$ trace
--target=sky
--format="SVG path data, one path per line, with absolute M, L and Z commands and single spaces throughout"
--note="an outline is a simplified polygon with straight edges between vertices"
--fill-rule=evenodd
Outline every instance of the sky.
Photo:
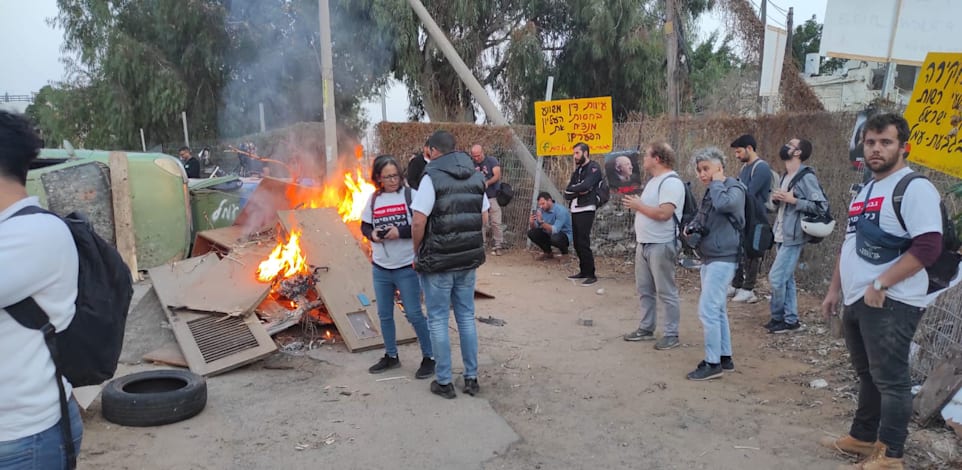
M 4 106 L 2 99 L 3 94 L 19 95 L 34 93 L 47 84 L 65 79 L 65 68 L 60 59 L 63 40 L 62 30 L 56 29 L 47 24 L 47 20 L 57 14 L 56 0 L 0 0 L 0 106 Z M 781 10 L 787 11 L 788 7 L 794 7 L 795 25 L 800 24 L 815 14 L 819 21 L 823 20 L 827 0 L 769 0 L 768 24 L 785 26 L 785 15 Z M 395 82 L 387 91 L 387 121 L 406 121 L 408 104 L 406 91 L 402 84 Z M 712 31 L 723 28 L 717 12 L 703 17 L 700 26 L 699 37 L 703 38 Z M 376 123 L 382 120 L 382 108 L 379 100 L 363 104 L 370 121 Z M 756 7 L 761 0 L 751 0 Z M 25 104 L 19 103 L 20 112 Z

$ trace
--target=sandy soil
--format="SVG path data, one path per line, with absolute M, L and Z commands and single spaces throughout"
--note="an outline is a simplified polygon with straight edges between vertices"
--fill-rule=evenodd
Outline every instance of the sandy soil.
M 848 460 L 816 446 L 819 437 L 846 433 L 854 404 L 854 385 L 841 340 L 832 339 L 816 314 L 818 298 L 804 293 L 800 300 L 805 331 L 773 337 L 759 326 L 767 320 L 767 303 L 730 305 L 736 372 L 710 382 L 690 382 L 684 377 L 703 357 L 702 331 L 695 311 L 699 290 L 697 272 L 678 270 L 682 297 L 681 348 L 655 352 L 652 342 L 626 343 L 621 335 L 637 327 L 638 309 L 631 264 L 610 260 L 599 268 L 600 282 L 584 288 L 564 278 L 576 269 L 572 260 L 537 262 L 532 253 L 515 250 L 501 257 L 492 257 L 479 271 L 479 288 L 498 297 L 477 302 L 477 316 L 505 319 L 504 327 L 478 323 L 481 353 L 481 400 L 460 395 L 457 400 L 445 401 L 427 392 L 427 382 L 408 379 L 377 382 L 365 370 L 383 351 L 353 354 L 329 345 L 299 357 L 282 354 L 209 380 L 210 396 L 207 410 L 192 420 L 156 428 L 123 428 L 102 420 L 97 402 L 85 413 L 86 434 L 80 468 L 383 468 L 388 467 L 517 469 L 558 468 L 622 468 L 787 469 L 834 468 Z M 911 434 L 910 468 L 953 468 L 949 460 L 962 456 L 955 436 L 944 430 L 924 430 Z M 418 353 L 415 345 L 401 346 L 402 375 L 412 375 Z M 814 389 L 808 385 L 816 377 L 828 381 L 828 388 Z M 123 366 L 122 373 L 152 366 Z M 593 326 L 579 326 L 579 318 L 592 319 Z

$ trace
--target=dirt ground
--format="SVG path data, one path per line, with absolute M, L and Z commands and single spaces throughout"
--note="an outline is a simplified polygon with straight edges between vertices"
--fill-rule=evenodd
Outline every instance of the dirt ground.
M 502 327 L 479 322 L 481 396 L 444 400 L 429 393 L 428 382 L 412 379 L 419 357 L 417 345 L 401 345 L 402 368 L 374 377 L 365 370 L 384 350 L 350 354 L 340 345 L 326 345 L 302 355 L 278 353 L 265 360 L 208 380 L 209 398 L 205 412 L 185 422 L 153 428 L 125 428 L 103 420 L 98 400 L 84 413 L 85 431 L 80 468 L 164 469 L 169 468 L 436 468 L 547 469 L 571 468 L 832 469 L 848 460 L 816 446 L 820 436 L 845 434 L 854 408 L 855 386 L 842 342 L 831 337 L 817 316 L 818 297 L 804 293 L 800 299 L 804 330 L 790 335 L 771 336 L 759 326 L 767 320 L 767 303 L 729 304 L 736 371 L 709 382 L 689 382 L 684 377 L 703 357 L 702 333 L 696 310 L 699 289 L 697 272 L 678 269 L 682 299 L 681 348 L 655 352 L 652 342 L 628 343 L 621 336 L 638 326 L 638 307 L 631 264 L 611 260 L 599 265 L 599 283 L 584 288 L 564 278 L 576 269 L 573 261 L 534 262 L 534 254 L 515 249 L 502 257 L 491 257 L 479 271 L 478 287 L 498 298 L 476 301 L 477 317 L 491 316 L 507 321 Z M 958 438 L 945 429 L 912 430 L 907 463 L 910 468 L 962 468 Z M 124 364 L 118 374 L 156 367 Z M 829 386 L 818 390 L 809 385 L 813 379 L 824 379 Z M 460 371 L 459 352 L 454 348 L 454 367 Z M 591 319 L 594 326 L 580 326 L 578 319 Z M 452 322 L 452 344 L 457 344 Z

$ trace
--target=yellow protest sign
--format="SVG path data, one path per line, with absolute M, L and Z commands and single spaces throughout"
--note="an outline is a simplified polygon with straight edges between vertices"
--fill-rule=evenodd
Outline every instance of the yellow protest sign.
M 591 153 L 607 153 L 612 151 L 612 102 L 610 97 L 603 97 L 550 101 L 540 101 L 535 103 L 535 113 L 537 156 L 567 155 L 571 153 L 574 145 L 580 141 L 589 145 Z
M 910 125 L 909 152 L 909 160 L 930 168 L 962 179 L 962 139 L 959 134 L 962 123 L 962 53 L 928 53 L 919 74 L 913 94 L 904 116 Z

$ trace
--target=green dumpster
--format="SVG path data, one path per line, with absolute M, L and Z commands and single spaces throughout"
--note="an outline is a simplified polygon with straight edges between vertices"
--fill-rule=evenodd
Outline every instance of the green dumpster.
M 243 183 L 237 176 L 224 176 L 215 178 L 203 179 L 191 179 L 188 185 L 190 194 L 194 233 L 229 226 L 233 224 L 243 205 Z

